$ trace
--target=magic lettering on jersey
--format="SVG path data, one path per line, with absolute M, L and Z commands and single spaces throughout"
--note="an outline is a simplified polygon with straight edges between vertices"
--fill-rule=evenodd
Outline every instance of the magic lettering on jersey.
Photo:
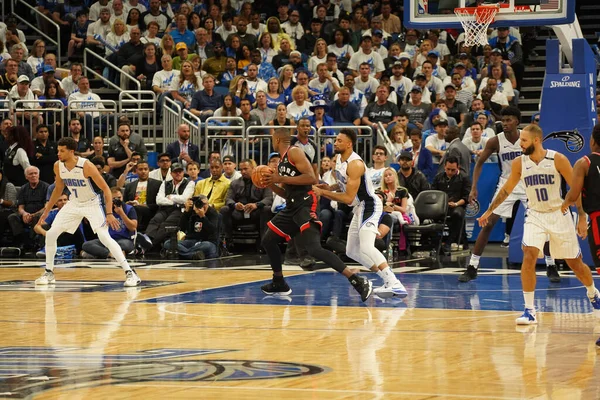
M 522 155 L 523 154 L 519 151 L 512 151 L 514 152 L 509 152 L 501 154 L 501 160 L 504 161 L 509 161 L 513 160 Z
M 86 179 L 64 178 L 66 179 L 63 179 L 64 184 L 68 187 L 87 187 L 88 183 Z
M 551 185 L 555 184 L 555 176 L 551 174 L 535 174 L 537 175 L 533 175 L 527 176 L 523 179 L 525 184 L 528 188 L 530 186 L 545 185 Z

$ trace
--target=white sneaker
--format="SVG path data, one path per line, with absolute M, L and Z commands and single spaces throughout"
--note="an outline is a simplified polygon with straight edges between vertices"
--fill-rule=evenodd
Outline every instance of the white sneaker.
M 407 290 L 399 280 L 395 280 L 390 286 L 384 284 L 382 287 L 376 288 L 373 291 L 373 293 L 381 298 L 388 298 L 396 296 L 400 298 L 404 298 L 408 296 Z
M 524 312 L 520 317 L 516 318 L 515 322 L 516 322 L 517 325 L 528 325 L 537 324 L 537 321 L 535 312 L 536 311 L 531 309 L 525 308 Z
M 35 280 L 35 285 L 44 285 L 53 284 L 56 282 L 54 274 L 52 271 L 45 271 L 39 278 Z
M 141 282 L 141 280 L 133 270 L 131 270 L 126 272 L 126 279 L 124 283 L 125 288 L 126 287 L 133 287 L 138 286 Z

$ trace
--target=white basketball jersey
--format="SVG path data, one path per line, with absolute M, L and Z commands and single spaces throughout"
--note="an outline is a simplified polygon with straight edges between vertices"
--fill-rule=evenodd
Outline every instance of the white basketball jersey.
M 537 164 L 531 160 L 529 156 L 521 155 L 522 167 L 521 180 L 524 184 L 528 201 L 528 208 L 540 212 L 551 212 L 561 208 L 563 200 L 561 196 L 561 176 L 555 165 L 555 156 L 556 152 L 552 150 L 547 150 L 546 156 Z
M 514 144 L 506 139 L 504 132 L 497 134 L 497 136 L 499 143 L 498 160 L 501 172 L 498 187 L 502 187 L 510 175 L 511 173 L 513 160 L 522 155 L 522 151 L 519 138 Z M 522 194 L 526 191 L 520 181 L 519 184 L 514 188 L 513 193 L 518 194 Z
M 78 157 L 75 167 L 71 170 L 68 170 L 64 163 L 59 161 L 59 174 L 65 185 L 71 194 L 69 200 L 79 202 L 86 202 L 99 197 L 99 195 L 95 190 L 90 179 L 85 177 L 83 166 L 88 160 L 82 157 Z
M 359 160 L 364 164 L 365 170 L 364 174 L 361 180 L 360 185 L 355 198 L 350 205 L 354 207 L 364 201 L 370 203 L 378 199 L 375 192 L 369 170 L 363 160 L 357 153 L 353 152 L 347 160 L 343 162 L 341 159 L 341 155 L 337 157 L 335 169 L 334 173 L 337 183 L 340 187 L 340 191 L 345 192 L 348 180 L 347 169 L 349 163 L 355 160 Z

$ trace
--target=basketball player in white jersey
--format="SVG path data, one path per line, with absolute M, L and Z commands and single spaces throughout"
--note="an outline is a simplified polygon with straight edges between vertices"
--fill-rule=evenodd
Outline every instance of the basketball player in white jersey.
M 541 128 L 532 124 L 524 128 L 520 135 L 520 143 L 523 155 L 513 161 L 510 175 L 488 209 L 478 220 L 481 227 L 487 226 L 494 210 L 504 202 L 520 182 L 524 186 L 528 202 L 527 217 L 525 221 L 522 244 L 524 253 L 521 271 L 521 276 L 525 305 L 524 313 L 515 321 L 520 325 L 527 325 L 537 323 L 534 305 L 534 292 L 536 284 L 535 260 L 543 254 L 544 243 L 549 239 L 551 257 L 564 259 L 580 281 L 585 285 L 590 302 L 595 310 L 600 310 L 600 293 L 595 287 L 590 269 L 582 260 L 577 234 L 584 238 L 587 234 L 587 220 L 581 205 L 581 199 L 576 200 L 579 217 L 576 231 L 570 212 L 563 213 L 561 209 L 563 201 L 561 194 L 561 175 L 570 186 L 573 178 L 571 163 L 565 156 L 552 150 L 547 150 L 542 147 L 543 135 Z
M 337 183 L 331 187 L 325 183 L 312 187 L 317 196 L 323 196 L 331 200 L 344 203 L 354 207 L 354 214 L 349 228 L 346 249 L 346 255 L 375 272 L 383 279 L 385 285 L 372 292 L 383 298 L 387 298 L 395 296 L 403 298 L 408 295 L 407 291 L 388 266 L 386 259 L 375 246 L 375 240 L 378 233 L 378 225 L 382 214 L 383 206 L 373 187 L 372 181 L 365 163 L 358 154 L 352 150 L 357 140 L 356 133 L 350 129 L 342 129 L 337 136 L 334 145 L 334 152 L 338 154 L 334 173 Z
M 141 280 L 129 265 L 119 245 L 109 234 L 109 226 L 116 230 L 119 228 L 119 223 L 112 213 L 112 194 L 107 184 L 94 165 L 86 159 L 73 154 L 77 148 L 77 142 L 73 139 L 69 137 L 60 139 L 57 145 L 59 161 L 54 164 L 55 182 L 55 187 L 39 221 L 42 223 L 66 186 L 71 194 L 68 202 L 58 213 L 50 229 L 46 233 L 46 263 L 45 272 L 35 281 L 35 285 L 46 285 L 55 283 L 55 277 L 53 272 L 58 236 L 64 232 L 73 233 L 78 227 L 82 219 L 86 218 L 102 243 L 110 252 L 126 273 L 126 277 L 124 285 L 130 287 L 139 285 Z M 100 193 L 92 186 L 92 181 L 102 191 L 104 198 L 104 205 L 101 204 Z
M 477 184 L 482 171 L 483 165 L 493 153 L 497 153 L 501 171 L 495 196 L 496 197 L 510 175 L 512 162 L 521 155 L 520 137 L 518 127 L 521 117 L 520 109 L 511 106 L 502 110 L 502 118 L 503 132 L 488 140 L 484 149 L 477 161 L 473 174 L 473 182 L 471 192 L 469 196 L 469 202 L 474 203 L 477 197 Z M 513 207 L 519 200 L 526 209 L 527 205 L 527 197 L 523 186 L 519 183 L 510 195 L 495 209 L 486 226 L 482 229 L 477 237 L 467 269 L 458 279 L 462 282 L 467 282 L 476 278 L 480 259 L 494 226 L 499 219 L 512 217 Z M 560 282 L 560 276 L 556 268 L 553 257 L 546 257 L 547 269 L 547 274 L 552 282 Z

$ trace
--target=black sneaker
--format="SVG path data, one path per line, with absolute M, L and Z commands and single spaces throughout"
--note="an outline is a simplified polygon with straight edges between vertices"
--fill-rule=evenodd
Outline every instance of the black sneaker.
M 459 282 L 468 282 L 477 278 L 477 270 L 474 266 L 470 265 L 469 264 L 466 271 L 461 275 L 458 277 Z
M 303 268 L 307 268 L 311 267 L 315 265 L 316 261 L 314 258 L 310 256 L 306 256 L 305 258 L 300 261 L 299 266 Z
M 551 283 L 559 283 L 562 281 L 557 268 L 556 265 L 548 265 L 546 274 L 549 279 Z
M 358 277 L 358 279 L 350 279 L 350 283 L 352 284 L 354 288 L 360 295 L 363 302 L 364 302 L 371 296 L 373 291 L 372 282 L 367 279 L 363 277 Z
M 290 295 L 292 292 L 291 288 L 288 285 L 283 279 L 281 282 L 272 281 L 266 284 L 261 287 L 262 292 L 268 295 Z

